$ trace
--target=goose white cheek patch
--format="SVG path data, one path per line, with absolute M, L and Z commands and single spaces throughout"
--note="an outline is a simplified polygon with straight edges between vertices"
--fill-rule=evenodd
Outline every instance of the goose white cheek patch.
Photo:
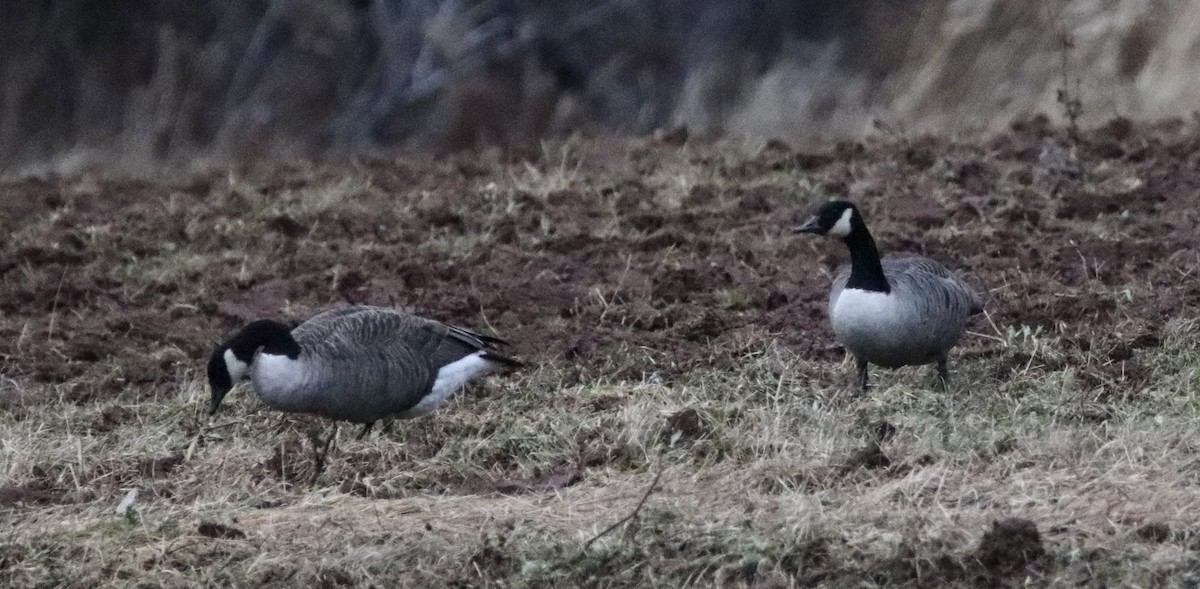
M 245 377 L 248 369 L 248 364 L 239 360 L 231 350 L 227 349 L 223 355 L 227 370 L 230 376 L 232 382 L 236 382 Z
M 840 218 L 828 232 L 828 235 L 839 237 L 845 237 L 851 232 L 851 219 L 853 215 L 853 210 L 847 207 L 843 212 Z

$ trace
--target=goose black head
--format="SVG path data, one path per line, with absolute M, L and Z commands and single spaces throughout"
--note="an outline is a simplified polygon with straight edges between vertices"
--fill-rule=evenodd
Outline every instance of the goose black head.
M 257 353 L 260 349 L 272 354 L 283 355 L 293 359 L 298 358 L 300 351 L 299 345 L 291 335 L 289 328 L 281 323 L 271 320 L 259 320 L 251 323 L 213 351 L 207 366 L 207 374 L 211 391 L 210 414 L 215 414 L 225 396 L 231 389 L 234 383 L 249 376 L 249 369 Z
M 801 225 L 793 227 L 793 232 L 800 233 L 808 233 L 844 239 L 861 226 L 863 226 L 861 215 L 855 205 L 847 201 L 835 200 L 826 203 L 820 206 L 809 220 Z

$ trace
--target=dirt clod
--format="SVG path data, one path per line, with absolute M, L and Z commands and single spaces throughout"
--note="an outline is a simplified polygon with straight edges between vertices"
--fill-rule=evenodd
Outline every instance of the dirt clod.
M 290 238 L 297 238 L 303 235 L 307 232 L 307 228 L 296 220 L 286 215 L 280 215 L 269 219 L 266 223 L 266 228 Z
M 888 442 L 895 437 L 897 430 L 896 426 L 885 420 L 879 420 L 869 424 L 867 435 L 868 441 L 877 445 L 881 445 Z
M 1136 349 L 1153 348 L 1160 346 L 1162 344 L 1160 337 L 1154 334 L 1142 334 L 1133 339 L 1129 344 L 1129 347 Z
M 1137 536 L 1148 543 L 1160 543 L 1168 541 L 1172 536 L 1170 525 L 1160 522 L 1150 522 L 1139 527 L 1135 532 Z
M 879 444 L 872 442 L 850 454 L 845 461 L 842 467 L 844 471 L 850 471 L 861 468 L 864 469 L 875 469 L 886 468 L 892 465 L 892 459 L 884 453 Z
M 670 414 L 666 419 L 666 429 L 663 435 L 669 438 L 674 436 L 677 431 L 681 440 L 695 440 L 703 437 L 709 433 L 711 428 L 704 416 L 697 409 L 689 408 Z
M 334 587 L 349 586 L 355 585 L 355 577 L 341 568 L 333 567 L 326 567 L 319 572 L 318 577 L 321 589 L 330 589 Z
M 687 142 L 689 137 L 689 130 L 687 126 L 680 125 L 668 130 L 660 130 L 655 133 L 655 137 L 656 141 L 664 145 L 676 147 L 681 146 Z
M 200 535 L 211 538 L 232 539 L 241 539 L 246 537 L 246 534 L 240 530 L 223 524 L 212 522 L 201 522 L 198 526 L 197 530 Z
M 623 397 L 616 395 L 602 395 L 590 400 L 589 405 L 592 411 L 599 412 L 612 410 L 620 406 L 624 401 Z
M 1018 440 L 1014 437 L 1005 437 L 995 441 L 992 448 L 995 455 L 1002 455 L 1011 452 L 1019 447 Z
M 35 485 L 27 484 L 14 486 L 0 487 L 0 507 L 12 507 L 54 504 L 60 502 L 64 497 L 66 492 L 60 489 L 46 488 Z
M 1129 360 L 1134 357 L 1134 351 L 1132 347 L 1127 344 L 1122 343 L 1114 347 L 1109 354 L 1109 359 L 1115 362 L 1120 362 Z
M 996 364 L 993 373 L 994 378 L 1001 381 L 1006 381 L 1011 378 L 1013 374 L 1019 372 L 1032 364 L 1033 359 L 1029 354 L 1018 352 L 1005 358 Z
M 134 417 L 134 413 L 125 407 L 118 405 L 111 405 L 101 410 L 100 414 L 93 424 L 93 428 L 98 432 L 106 432 L 111 431 L 118 426 Z
M 976 553 L 976 559 L 990 572 L 997 574 L 1019 571 L 1043 558 L 1046 554 L 1036 524 L 1029 520 L 1021 518 L 1012 518 L 993 522 L 992 529 L 984 533 Z
M 138 469 L 141 476 L 148 478 L 155 478 L 166 477 L 184 461 L 184 457 L 178 453 L 173 455 L 143 460 L 139 465 Z

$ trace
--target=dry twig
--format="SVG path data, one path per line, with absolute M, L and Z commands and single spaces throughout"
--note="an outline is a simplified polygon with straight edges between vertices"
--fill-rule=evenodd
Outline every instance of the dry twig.
M 639 501 L 633 510 L 623 518 L 612 524 L 600 532 L 585 543 L 580 554 L 586 553 L 594 542 L 623 525 L 635 519 L 657 486 L 663 473 L 662 449 L 660 449 L 658 460 L 658 468 L 652 481 Z

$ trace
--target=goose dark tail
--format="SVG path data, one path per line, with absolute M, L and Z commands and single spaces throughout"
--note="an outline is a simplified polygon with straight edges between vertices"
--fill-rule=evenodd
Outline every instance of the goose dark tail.
M 489 351 L 480 356 L 482 359 L 502 365 L 508 368 L 520 368 L 524 366 L 524 363 L 509 357 L 493 352 Z

